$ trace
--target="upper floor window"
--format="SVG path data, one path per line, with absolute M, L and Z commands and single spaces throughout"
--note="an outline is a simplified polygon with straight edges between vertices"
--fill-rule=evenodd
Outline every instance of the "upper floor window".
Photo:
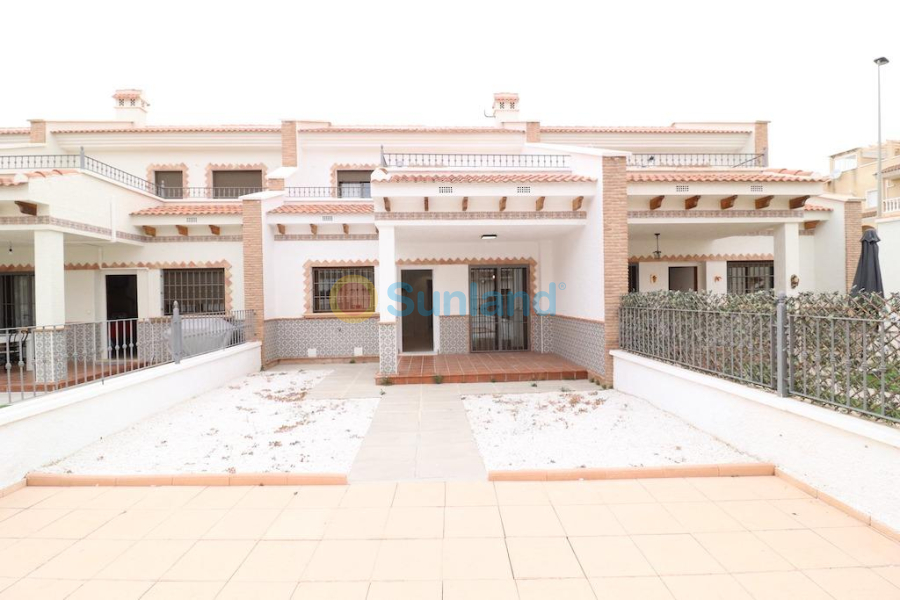
M 866 190 L 866 208 L 877 208 L 878 198 L 877 193 L 877 189 Z
M 169 199 L 179 199 L 184 197 L 184 173 L 181 171 L 155 171 L 154 175 L 159 197 Z
M 347 198 L 371 198 L 371 171 L 347 170 L 345 171 L 337 171 L 337 175 L 338 197 Z
M 213 198 L 236 198 L 243 195 L 259 192 L 263 190 L 262 170 L 241 170 L 237 171 L 213 171 Z
M 179 302 L 179 313 L 184 314 L 213 313 L 221 313 L 225 311 L 225 285 L 224 268 L 199 268 L 197 269 L 166 269 L 162 271 L 162 292 L 163 314 L 172 315 L 174 301 Z
M 745 294 L 774 289 L 774 261 L 728 261 L 727 266 L 727 289 L 729 294 Z
M 855 154 L 838 157 L 834 159 L 834 170 L 842 173 L 848 171 L 856 169 L 858 165 L 857 155 Z

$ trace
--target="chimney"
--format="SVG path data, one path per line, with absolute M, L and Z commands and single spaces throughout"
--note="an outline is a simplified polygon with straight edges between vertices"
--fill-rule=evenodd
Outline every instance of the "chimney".
M 116 120 L 124 122 L 131 122 L 136 127 L 143 127 L 146 123 L 147 107 L 150 106 L 143 96 L 143 91 L 138 89 L 119 89 L 114 93 Z
M 517 93 L 512 93 L 502 92 L 494 94 L 493 111 L 493 116 L 497 125 L 501 125 L 508 122 L 519 121 L 519 97 Z

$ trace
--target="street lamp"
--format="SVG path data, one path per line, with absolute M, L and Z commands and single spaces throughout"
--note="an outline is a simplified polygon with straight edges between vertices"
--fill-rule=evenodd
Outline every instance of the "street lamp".
M 882 168 L 881 107 L 881 67 L 889 63 L 889 60 L 885 57 L 880 57 L 873 60 L 877 67 L 877 124 L 878 128 L 877 155 L 877 217 L 881 218 L 883 211 L 883 191 Z

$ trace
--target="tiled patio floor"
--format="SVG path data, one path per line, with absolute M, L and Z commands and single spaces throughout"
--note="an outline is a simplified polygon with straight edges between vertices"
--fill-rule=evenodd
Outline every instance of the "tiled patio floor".
M 0 499 L 0 598 L 143 599 L 215 598 L 421 600 L 642 599 L 886 599 L 900 598 L 900 545 L 774 477 L 533 483 L 441 482 L 312 487 L 27 488 Z
M 542 380 L 570 380 L 587 378 L 587 370 L 555 354 L 542 354 L 534 352 L 499 352 L 494 353 L 443 354 L 431 355 L 403 355 L 399 357 L 398 375 L 391 380 L 397 384 L 433 383 L 436 375 L 441 376 L 444 383 L 512 382 Z

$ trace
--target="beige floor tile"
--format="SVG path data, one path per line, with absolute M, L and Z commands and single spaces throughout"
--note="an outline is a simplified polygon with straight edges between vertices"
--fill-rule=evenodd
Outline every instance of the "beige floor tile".
M 283 509 L 299 494 L 300 486 L 277 486 L 255 486 L 235 504 L 234 508 L 255 509 Z
M 372 575 L 372 581 L 436 581 L 441 580 L 442 566 L 442 540 L 384 540 L 380 547 Z
M 497 498 L 498 504 L 502 506 L 531 505 L 549 505 L 550 501 L 542 483 L 538 482 L 496 482 L 494 485 Z
M 282 582 L 298 581 L 312 556 L 317 545 L 316 541 L 261 541 L 253 549 L 235 573 L 232 580 L 237 581 Z
M 586 575 L 591 578 L 596 577 L 626 577 L 649 576 L 655 575 L 654 570 L 629 536 L 603 536 L 597 537 L 571 538 L 570 542 L 580 564 Z
M 237 486 L 233 487 L 219 486 L 205 487 L 201 492 L 192 497 L 183 507 L 186 509 L 231 509 L 250 491 L 250 487 Z
M 518 600 L 519 598 L 515 581 L 511 579 L 501 580 L 450 580 L 444 579 L 443 586 L 443 600 Z
M 689 483 L 697 489 L 710 500 L 718 502 L 723 501 L 754 500 L 759 500 L 761 497 L 755 486 L 746 482 L 746 477 L 699 477 L 690 479 Z
M 672 600 L 673 596 L 659 577 L 614 577 L 594 578 L 589 581 L 597 597 L 602 600 Z
M 321 486 L 302 486 L 299 490 L 296 496 L 289 501 L 287 508 L 335 508 L 339 506 L 349 486 L 343 485 L 325 485 Z
M 556 578 L 579 578 L 585 576 L 566 538 L 554 537 L 552 538 L 507 538 L 507 546 L 514 576 L 517 579 Z M 583 540 L 589 538 L 579 538 Z
M 837 600 L 900 600 L 900 589 L 893 585 L 870 569 L 862 568 L 848 568 L 846 569 L 831 569 L 811 570 L 803 571 L 806 575 Z
M 752 600 L 751 596 L 746 592 L 732 575 L 720 574 L 722 575 L 701 575 L 669 576 L 662 578 L 675 600 Z
M 625 533 L 621 525 L 615 517 L 609 506 L 605 505 L 555 505 L 557 515 L 568 537 L 589 537 L 611 535 L 621 535 Z
M 455 506 L 459 507 L 468 506 L 490 506 L 497 505 L 498 503 L 493 483 L 477 481 L 475 482 L 447 482 L 445 485 L 445 502 L 448 507 Z
M 128 549 L 133 542 L 120 540 L 86 540 L 78 541 L 34 571 L 31 576 L 38 578 L 59 579 L 78 579 L 85 580 L 93 578 L 100 571 Z
M 565 536 L 565 532 L 557 517 L 553 506 L 547 505 L 543 506 L 500 506 L 500 513 L 505 534 L 509 537 L 544 537 Z
M 546 493 L 553 505 L 578 505 L 601 504 L 602 499 L 596 486 L 587 481 L 555 481 L 543 483 Z
M 147 533 L 145 539 L 182 539 L 195 540 L 200 538 L 217 522 L 228 512 L 223 509 L 208 509 L 204 510 L 188 509 L 180 509 L 170 515 L 156 527 Z
M 80 508 L 89 509 L 119 509 L 123 510 L 131 508 L 138 502 L 147 496 L 152 488 L 146 487 L 110 487 L 103 493 L 83 503 Z
M 70 512 L 69 509 L 34 509 L 24 510 L 0 522 L 0 538 L 22 538 L 30 536 L 34 534 L 53 522 Z
M 366 596 L 368 592 L 369 584 L 366 580 L 365 582 L 303 582 L 299 583 L 291 600 L 366 600 Z
M 442 482 L 406 482 L 398 484 L 393 502 L 393 507 L 443 507 L 445 504 L 445 484 Z
M 25 509 L 17 508 L 0 508 L 0 522 L 20 512 Z
M 865 566 L 879 566 L 900 565 L 900 543 L 888 538 L 869 527 L 849 527 L 845 528 L 826 528 L 813 530 Z
M 900 566 L 893 566 L 889 567 L 881 567 L 873 568 L 872 570 L 890 582 L 896 587 L 900 588 Z
M 667 502 L 662 505 L 689 533 L 708 532 L 744 531 L 745 529 L 737 520 L 727 514 L 716 504 L 709 501 L 703 502 Z
M 730 573 L 776 571 L 787 571 L 794 570 L 794 566 L 764 543 L 751 532 L 717 532 L 715 533 L 700 533 L 693 535 L 707 551 Z
M 174 510 L 183 508 L 188 502 L 202 492 L 205 488 L 201 486 L 159 486 L 151 489 L 147 495 L 132 506 L 131 508 L 135 510 Z
M 218 540 L 201 540 L 194 545 L 163 575 L 162 579 L 168 581 L 190 581 L 225 582 L 232 576 L 251 551 L 255 543 L 250 541 Z
M 89 535 L 114 518 L 121 514 L 122 510 L 114 509 L 75 509 L 34 533 L 31 537 L 38 538 L 73 539 L 81 539 Z
M 72 545 L 75 540 L 56 540 L 24 539 L 16 542 L 0 550 L 0 577 L 12 578 L 17 579 L 27 575 Z
M 812 499 L 807 493 L 794 486 L 780 478 L 771 476 L 751 476 L 734 478 L 740 480 L 741 485 L 754 493 L 761 499 Z
M 286 509 L 282 511 L 269 527 L 263 536 L 263 539 L 296 540 L 318 540 L 322 538 L 327 525 L 336 509 L 330 508 L 307 508 L 303 509 Z
M 840 527 L 866 527 L 864 523 L 816 499 L 800 499 L 771 500 L 770 504 L 785 513 L 804 526 L 811 528 Z
M 390 508 L 385 507 L 361 508 L 342 508 L 336 509 L 325 529 L 322 539 L 382 539 Z
M 759 538 L 798 568 L 804 569 L 833 568 L 859 566 L 859 562 L 829 542 L 812 531 L 806 530 L 780 530 L 776 531 L 760 531 L 755 533 Z
M 226 539 L 237 540 L 241 539 L 254 540 L 259 539 L 263 536 L 280 513 L 280 509 L 246 509 L 234 508 L 228 512 L 203 535 L 203 539 Z
M 141 539 L 171 516 L 172 512 L 164 510 L 127 510 L 110 520 L 87 536 L 91 539 L 109 539 L 132 540 Z
M 650 504 L 619 504 L 610 506 L 612 513 L 628 534 L 632 535 L 641 534 L 661 534 L 686 533 L 686 528 L 659 503 Z
M 382 507 L 386 508 L 392 505 L 393 500 L 396 489 L 396 484 L 392 483 L 366 483 L 353 485 L 348 487 L 340 502 L 340 507 L 347 508 Z
M 656 501 L 669 503 L 680 502 L 700 502 L 708 500 L 696 487 L 692 486 L 688 480 L 681 478 L 661 478 L 657 479 L 643 479 L 639 480 L 640 484 L 651 494 Z
M 72 595 L 67 596 L 67 600 L 138 600 L 154 583 L 150 581 L 124 581 L 92 580 L 83 583 Z
M 21 488 L 17 491 L 5 496 L 0 497 L 0 508 L 29 508 L 68 488 L 33 486 Z
M 366 600 L 442 600 L 442 588 L 441 581 L 375 581 L 370 584 Z
M 374 540 L 325 540 L 319 543 L 306 569 L 302 575 L 302 581 L 369 581 L 381 542 Z
M 499 510 L 497 506 L 469 506 L 465 507 L 447 507 L 444 511 L 444 538 L 472 538 L 503 537 L 504 533 Z
M 509 555 L 504 540 L 495 538 L 456 538 L 443 540 L 443 564 L 442 571 L 444 580 L 504 580 L 512 578 Z
M 773 506 L 768 500 L 752 500 L 750 501 L 727 501 L 716 503 L 721 509 L 736 520 L 744 527 L 749 530 L 802 529 L 803 525 L 786 513 Z
M 588 580 L 583 578 L 574 578 L 572 579 L 550 579 L 518 580 L 517 584 L 520 600 L 545 600 L 551 598 L 557 598 L 569 600 L 596 600 L 594 593 Z
M 734 576 L 739 583 L 757 600 L 833 600 L 833 598 L 825 592 L 815 583 L 801 572 L 797 571 L 787 572 L 740 574 Z
M 101 579 L 112 580 L 147 580 L 154 581 L 160 578 L 190 549 L 194 542 L 187 540 L 143 540 L 135 543 L 107 566 L 96 576 Z
M 85 503 L 90 501 L 109 490 L 111 488 L 98 486 L 80 487 L 62 488 L 56 493 L 39 502 L 35 507 L 38 508 L 64 508 L 71 509 L 82 508 Z
M 0 600 L 56 600 L 65 598 L 78 588 L 82 582 L 74 580 L 46 579 L 34 579 L 30 578 L 20 580 L 0 593 Z
M 636 536 L 632 538 L 658 575 L 681 575 L 722 573 L 723 569 L 719 564 L 692 536 L 683 534 L 677 535 L 650 535 Z
M 235 581 L 233 580 L 225 585 L 215 598 L 218 600 L 245 600 L 256 598 L 263 600 L 290 600 L 297 585 L 296 582 L 255 582 Z
M 215 598 L 219 592 L 224 586 L 224 582 L 207 582 L 185 581 L 172 582 L 168 581 L 163 581 L 155 584 L 150 589 L 140 600 L 211 600 Z
M 15 578 L 0 577 L 0 592 L 14 584 L 19 579 Z
M 412 539 L 443 538 L 444 507 L 398 507 L 394 506 L 389 512 L 384 532 L 384 539 Z
M 652 503 L 656 501 L 654 497 L 644 488 L 640 482 L 636 480 L 612 480 L 608 481 L 594 481 L 586 482 L 586 485 L 593 487 L 597 490 L 603 503 L 610 504 Z

